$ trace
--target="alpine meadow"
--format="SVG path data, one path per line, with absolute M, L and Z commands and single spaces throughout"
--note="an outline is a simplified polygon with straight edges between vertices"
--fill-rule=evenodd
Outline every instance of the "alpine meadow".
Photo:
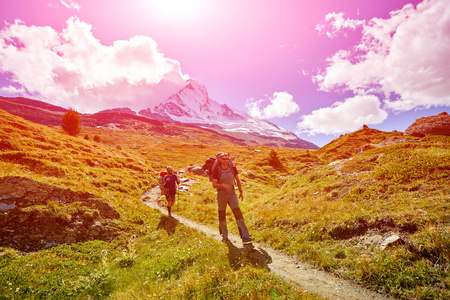
M 275 249 L 298 260 L 387 296 L 403 299 L 448 299 L 450 295 L 450 234 L 449 223 L 450 137 L 439 135 L 417 137 L 365 128 L 343 136 L 316 150 L 239 144 L 204 128 L 171 122 L 156 125 L 124 117 L 115 126 L 82 127 L 79 136 L 70 136 L 58 126 L 40 125 L 0 109 L 0 225 L 0 299 L 322 299 L 322 296 L 305 291 L 302 287 L 272 273 L 269 265 L 261 267 L 243 254 L 233 264 L 226 245 L 146 205 L 141 198 L 144 193 L 157 186 L 159 173 L 169 165 L 192 184 L 178 195 L 173 211 L 176 215 L 217 230 L 217 214 L 216 193 L 206 175 L 196 175 L 192 170 L 220 151 L 228 151 L 239 170 L 245 196 L 241 208 L 254 241 Z M 237 232 L 233 214 L 227 209 L 227 220 L 230 232 Z

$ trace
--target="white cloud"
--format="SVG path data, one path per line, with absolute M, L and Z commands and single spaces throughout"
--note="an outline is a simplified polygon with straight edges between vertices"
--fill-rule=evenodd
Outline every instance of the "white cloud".
M 384 121 L 387 117 L 387 113 L 380 108 L 380 101 L 375 95 L 358 95 L 352 98 L 348 98 L 343 102 L 335 102 L 331 107 L 323 108 L 314 111 L 309 115 L 303 116 L 301 122 L 297 124 L 298 133 L 308 133 L 312 135 L 319 134 L 334 134 L 354 131 L 366 124 L 378 124 Z
M 410 3 L 401 10 L 392 12 L 389 19 L 381 19 L 375 18 L 363 24 L 363 35 L 361 41 L 350 51 L 339 51 L 329 61 L 329 65 L 323 73 L 315 76 L 314 80 L 318 83 L 321 90 L 332 91 L 336 89 L 351 90 L 358 94 L 380 92 L 385 94 L 385 108 L 401 111 L 410 110 L 416 108 L 429 108 L 435 106 L 450 106 L 450 7 L 448 0 L 425 0 L 415 8 Z M 334 27 L 338 31 L 346 26 L 341 26 Z
M 61 0 L 61 4 L 70 9 L 74 9 L 78 11 L 80 11 L 81 7 L 80 5 L 72 0 Z
M 185 87 L 187 76 L 182 74 L 179 62 L 168 58 L 158 51 L 156 42 L 147 36 L 136 36 L 126 40 L 115 41 L 112 46 L 104 46 L 93 36 L 91 26 L 72 16 L 61 33 L 50 27 L 27 26 L 18 20 L 13 24 L 8 24 L 0 32 L 0 71 L 9 74 L 15 86 L 19 85 L 29 94 L 56 105 L 73 107 L 81 112 L 95 112 L 102 109 L 126 106 L 136 110 L 153 107 Z
M 265 100 L 262 99 L 257 101 L 249 100 L 246 102 L 246 106 L 249 111 L 250 115 L 255 118 L 263 119 L 280 118 L 287 117 L 299 111 L 300 109 L 299 105 L 293 101 L 293 96 L 286 92 L 275 92 L 272 98 Z M 264 108 L 261 107 L 267 103 L 267 102 L 271 103 Z
M 328 37 L 333 38 L 337 36 L 339 32 L 343 29 L 352 29 L 354 30 L 361 25 L 364 24 L 364 21 L 358 20 L 344 19 L 344 15 L 342 12 L 340 13 L 333 12 L 326 15 L 325 18 L 325 23 L 317 25 L 316 28 L 321 34 L 326 34 Z
M 12 97 L 27 96 L 29 97 L 33 95 L 29 95 L 25 89 L 21 88 L 17 88 L 13 86 L 9 85 L 11 86 L 4 87 L 0 87 L 0 91 L 1 95 L 8 97 Z

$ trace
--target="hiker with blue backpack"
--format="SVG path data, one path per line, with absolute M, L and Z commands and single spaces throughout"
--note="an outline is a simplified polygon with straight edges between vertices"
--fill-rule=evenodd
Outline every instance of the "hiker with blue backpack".
M 235 191 L 235 182 L 239 192 L 239 199 L 243 202 L 243 192 L 241 183 L 237 169 L 234 163 L 231 162 L 229 153 L 221 152 L 216 155 L 216 159 L 210 168 L 210 172 L 213 188 L 217 189 L 218 214 L 219 216 L 219 230 L 224 242 L 229 243 L 226 219 L 226 211 L 227 205 L 229 205 L 234 215 L 241 238 L 245 248 L 251 247 L 252 249 L 251 239 L 241 211 L 239 207 L 238 197 Z
M 167 167 L 167 175 L 164 176 L 164 181 L 163 179 L 165 189 L 165 193 L 168 204 L 167 203 L 168 215 L 171 216 L 171 208 L 174 204 L 177 191 L 177 186 L 179 186 L 180 182 L 176 174 L 173 173 L 173 170 L 171 166 Z

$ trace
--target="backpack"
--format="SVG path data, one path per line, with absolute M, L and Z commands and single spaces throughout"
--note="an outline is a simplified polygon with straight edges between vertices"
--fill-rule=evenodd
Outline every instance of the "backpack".
M 211 157 L 206 160 L 204 166 L 203 164 L 202 168 L 208 175 L 210 181 L 212 182 L 212 176 L 214 169 L 215 169 L 219 166 L 220 160 L 219 162 L 219 158 L 222 153 L 218 153 L 215 158 Z M 235 165 L 230 158 L 229 162 L 229 166 L 232 167 L 236 166 Z M 219 180 L 221 174 L 220 172 L 221 168 L 219 168 Z
M 161 193 L 164 193 L 165 195 L 165 188 L 163 182 L 164 182 L 164 178 L 167 174 L 167 172 L 166 171 L 162 171 L 161 173 L 160 171 L 160 177 L 158 179 L 159 186 L 161 191 Z

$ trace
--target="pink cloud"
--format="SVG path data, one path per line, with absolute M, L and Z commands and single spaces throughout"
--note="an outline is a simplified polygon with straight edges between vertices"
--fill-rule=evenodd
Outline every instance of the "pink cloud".
M 324 72 L 314 77 L 321 90 L 328 91 L 333 91 L 337 89 L 350 90 L 358 94 L 380 92 L 385 94 L 385 108 L 401 111 L 410 110 L 416 108 L 429 108 L 435 106 L 450 106 L 450 7 L 447 0 L 426 0 L 415 7 L 407 4 L 402 10 L 391 12 L 390 19 L 381 19 L 375 18 L 363 24 L 363 35 L 359 44 L 349 51 L 339 51 L 329 60 L 329 64 Z
M 127 40 L 116 40 L 112 46 L 106 46 L 93 36 L 91 25 L 71 16 L 61 33 L 50 27 L 28 26 L 18 20 L 13 24 L 8 24 L 0 33 L 0 71 L 11 74 L 14 83 L 20 85 L 22 90 L 26 90 L 28 94 L 57 105 L 74 108 L 82 112 L 93 112 L 111 107 L 126 106 L 136 110 L 155 106 L 184 87 L 188 76 L 182 74 L 179 62 L 166 57 L 157 49 L 157 43 L 151 38 L 144 36 L 135 36 Z
M 347 98 L 344 102 L 335 102 L 331 107 L 321 108 L 312 112 L 310 115 L 303 116 L 301 121 L 297 126 L 298 133 L 308 133 L 312 135 L 319 134 L 334 134 L 354 131 L 366 124 L 381 124 L 387 117 L 387 113 L 380 108 L 381 103 L 377 97 L 373 95 L 359 95 L 351 98 Z

